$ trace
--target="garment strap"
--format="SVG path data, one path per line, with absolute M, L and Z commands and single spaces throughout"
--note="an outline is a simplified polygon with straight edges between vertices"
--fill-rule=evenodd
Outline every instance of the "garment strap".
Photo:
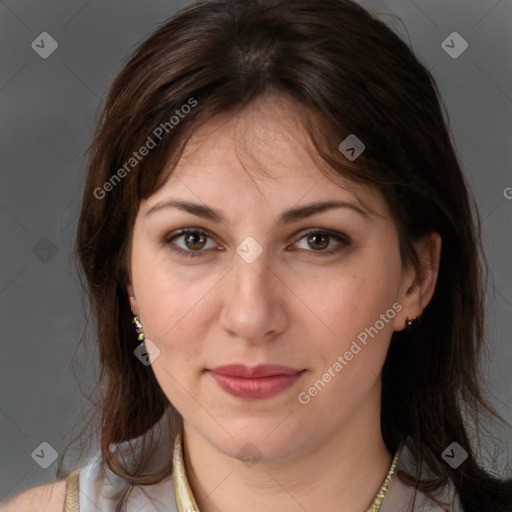
M 65 499 L 64 512 L 79 512 L 79 471 L 78 469 L 66 475 L 66 492 Z

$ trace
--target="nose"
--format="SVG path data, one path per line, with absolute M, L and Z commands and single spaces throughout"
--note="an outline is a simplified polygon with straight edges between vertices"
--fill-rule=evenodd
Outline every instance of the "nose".
M 250 264 L 237 254 L 234 255 L 233 266 L 221 284 L 220 290 L 222 303 L 220 318 L 221 327 L 233 337 L 249 343 L 264 343 L 274 338 L 286 329 L 288 318 L 286 301 L 287 287 L 276 271 L 268 261 L 264 252 Z

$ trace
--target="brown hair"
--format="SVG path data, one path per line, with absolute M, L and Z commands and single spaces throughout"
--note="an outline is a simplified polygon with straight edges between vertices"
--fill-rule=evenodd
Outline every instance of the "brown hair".
M 482 395 L 479 359 L 484 346 L 484 297 L 487 279 L 486 266 L 480 239 L 480 221 L 452 145 L 434 79 L 407 45 L 383 23 L 351 0 L 294 0 L 199 2 L 173 16 L 136 50 L 110 89 L 90 151 L 90 161 L 77 236 L 77 250 L 88 287 L 92 316 L 96 321 L 100 363 L 98 411 L 102 454 L 108 467 L 128 481 L 117 510 L 121 510 L 133 484 L 155 483 L 171 471 L 168 465 L 143 473 L 153 453 L 155 430 L 160 429 L 171 442 L 181 419 L 162 391 L 150 367 L 142 365 L 133 355 L 135 337 L 126 289 L 131 233 L 141 200 L 154 192 L 165 181 L 164 166 L 177 163 L 187 142 L 201 124 L 221 113 L 236 113 L 264 94 L 274 93 L 291 100 L 319 158 L 334 172 L 382 191 L 398 228 L 403 266 L 420 265 L 412 243 L 430 230 L 438 232 L 444 240 L 436 290 L 416 329 L 407 337 L 395 332 L 383 370 L 381 426 L 385 443 L 392 454 L 408 437 L 420 464 L 425 464 L 434 472 L 434 480 L 418 481 L 417 475 L 397 475 L 404 481 L 432 495 L 451 479 L 455 484 L 465 511 L 510 512 L 512 505 L 512 480 L 502 481 L 484 470 L 477 460 L 477 437 L 470 436 L 466 421 L 495 414 Z M 351 132 L 366 144 L 365 152 L 350 163 L 337 147 Z M 466 461 L 454 470 L 439 455 L 455 440 L 469 453 Z M 141 444 L 132 445 L 133 466 L 111 447 L 138 437 Z M 157 145 L 139 162 L 127 165 L 134 152 L 147 143 L 149 136 Z M 169 120 L 193 101 L 197 104 L 175 122 Z M 154 130 L 160 126 L 166 133 L 158 141 Z

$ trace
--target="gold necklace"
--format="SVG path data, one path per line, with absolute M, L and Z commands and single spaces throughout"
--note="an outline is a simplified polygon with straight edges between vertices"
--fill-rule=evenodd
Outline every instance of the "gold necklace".
M 181 432 L 178 432 L 175 441 L 173 457 L 173 478 L 176 501 L 179 512 L 200 512 L 189 485 L 186 475 L 183 456 L 183 452 Z M 381 486 L 374 498 L 370 506 L 365 512 L 378 512 L 387 491 L 398 460 L 399 451 L 398 449 L 393 458 L 391 465 Z

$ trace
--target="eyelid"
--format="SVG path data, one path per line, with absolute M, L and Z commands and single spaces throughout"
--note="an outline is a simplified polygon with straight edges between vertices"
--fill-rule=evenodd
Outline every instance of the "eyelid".
M 297 236 L 295 243 L 303 238 L 308 235 L 321 234 L 325 234 L 340 241 L 342 243 L 349 245 L 352 243 L 352 239 L 346 234 L 342 232 L 326 228 L 319 228 L 310 228 L 304 231 L 300 231 Z

